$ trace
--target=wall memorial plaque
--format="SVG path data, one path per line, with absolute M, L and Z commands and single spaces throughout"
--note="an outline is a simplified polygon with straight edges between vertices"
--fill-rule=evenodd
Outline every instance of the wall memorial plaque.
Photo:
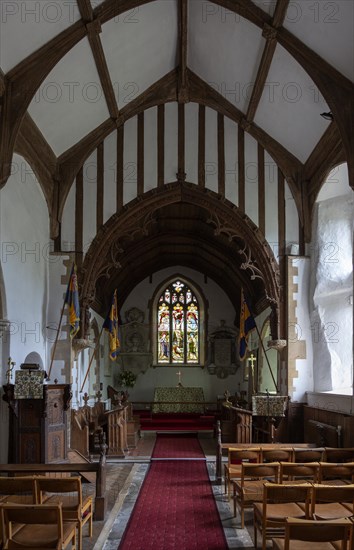
M 210 374 L 215 374 L 219 378 L 225 378 L 231 374 L 235 374 L 240 365 L 238 361 L 236 350 L 237 332 L 233 327 L 229 327 L 225 325 L 225 321 L 221 321 L 220 326 L 209 336 L 207 368 Z

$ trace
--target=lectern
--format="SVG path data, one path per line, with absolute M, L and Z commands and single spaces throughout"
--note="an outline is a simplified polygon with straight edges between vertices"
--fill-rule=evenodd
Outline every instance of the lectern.
M 9 404 L 9 440 L 8 463 L 37 463 L 64 462 L 67 457 L 67 412 L 71 398 L 71 386 L 67 384 L 43 385 L 43 391 L 39 398 L 19 398 L 16 393 L 14 384 L 7 384 L 3 386 L 4 392 L 3 399 Z

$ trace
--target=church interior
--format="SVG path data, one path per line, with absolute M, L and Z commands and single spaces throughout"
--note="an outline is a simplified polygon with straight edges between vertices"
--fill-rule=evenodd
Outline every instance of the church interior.
M 162 449 L 163 434 L 175 435 L 181 446 L 165 441 L 178 454 L 192 433 L 197 435 L 221 518 L 228 522 L 235 506 L 231 535 L 220 542 L 183 542 L 179 549 L 258 547 L 254 534 L 260 528 L 258 544 L 270 544 L 256 504 L 246 509 L 230 457 L 230 448 L 251 448 L 259 454 L 246 462 L 260 462 L 266 450 L 283 448 L 281 463 L 289 446 L 293 463 L 295 447 L 322 449 L 312 462 L 354 462 L 354 374 L 353 367 L 354 71 L 354 3 L 349 1 L 269 0 L 4 0 L 0 7 L 0 345 L 1 356 L 0 507 L 4 501 L 1 479 L 16 474 L 64 472 L 81 476 L 93 499 L 78 523 L 78 550 L 118 548 L 139 550 L 138 537 L 130 547 L 128 535 L 110 535 L 107 527 L 118 517 L 117 505 L 134 485 L 137 503 L 146 488 Z M 351 531 L 342 513 L 339 538 Z M 330 448 L 349 451 L 331 461 Z M 297 526 L 289 523 L 282 535 L 291 537 Z M 185 456 L 200 458 L 192 443 Z M 93 537 L 86 536 L 93 516 Z M 76 546 L 69 532 L 67 548 Z M 140 549 L 150 548 L 144 540 Z

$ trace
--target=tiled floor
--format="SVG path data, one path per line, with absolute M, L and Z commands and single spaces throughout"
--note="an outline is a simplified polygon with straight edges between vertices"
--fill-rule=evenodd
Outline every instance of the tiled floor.
M 155 441 L 155 434 L 150 432 L 144 432 L 137 448 L 129 452 L 125 459 L 118 461 L 108 459 L 107 471 L 108 509 L 105 521 L 94 522 L 94 531 L 92 540 L 87 535 L 87 526 L 84 527 L 83 550 L 117 550 L 126 525 L 139 492 L 141 485 L 148 470 L 150 459 Z M 223 487 L 215 484 L 215 461 L 216 441 L 208 434 L 200 437 L 200 442 L 207 460 L 209 474 L 215 498 L 230 549 L 246 548 L 250 550 L 254 548 L 250 534 L 248 529 L 238 529 L 240 518 L 234 518 L 228 501 L 223 492 Z M 246 526 L 252 528 L 252 514 L 246 514 Z M 94 489 L 88 483 L 85 488 L 88 494 Z

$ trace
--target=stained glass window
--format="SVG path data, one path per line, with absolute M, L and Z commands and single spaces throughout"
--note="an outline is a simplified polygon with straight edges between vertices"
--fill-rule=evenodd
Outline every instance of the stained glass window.
M 178 279 L 171 283 L 161 293 L 158 299 L 157 312 L 157 360 L 158 364 L 174 365 L 179 364 L 198 364 L 200 361 L 200 313 L 198 300 L 189 286 L 184 282 Z

